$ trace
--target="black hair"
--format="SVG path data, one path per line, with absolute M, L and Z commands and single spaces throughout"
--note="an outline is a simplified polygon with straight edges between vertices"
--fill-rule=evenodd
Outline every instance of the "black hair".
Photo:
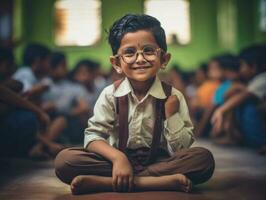
M 200 71 L 201 70 L 206 74 L 208 70 L 208 64 L 204 62 L 205 63 L 201 63 L 199 67 Z
M 100 68 L 100 64 L 97 62 L 87 59 L 82 59 L 84 60 L 80 60 L 76 65 L 72 71 L 70 72 L 69 76 L 72 80 L 74 75 L 82 66 L 85 66 L 87 70 L 92 72 L 98 70 Z
M 238 57 L 228 53 L 226 54 L 225 54 L 212 58 L 217 62 L 218 62 L 222 69 L 233 71 L 239 71 L 240 65 L 239 59 Z
M 128 14 L 114 22 L 109 31 L 109 38 L 108 36 L 109 43 L 112 49 L 113 55 L 117 54 L 117 52 L 120 46 L 122 38 L 126 33 L 139 31 L 140 30 L 150 30 L 153 35 L 159 47 L 165 51 L 166 52 L 167 51 L 166 38 L 164 29 L 161 27 L 161 23 L 155 18 L 151 16 L 142 14 L 143 15 L 132 14 Z
M 26 46 L 26 47 L 23 54 L 23 61 L 24 65 L 30 66 L 34 63 L 36 59 L 44 59 L 48 57 L 51 53 L 49 49 L 45 46 L 41 44 L 33 43 Z
M 254 45 L 253 45 L 243 49 L 240 53 L 239 56 L 239 58 L 243 60 L 249 65 L 253 67 L 254 66 L 256 67 L 258 72 L 262 72 L 266 70 L 266 45 L 264 44 L 260 45 L 256 44 Z
M 52 69 L 56 69 L 59 64 L 64 60 L 66 59 L 66 57 L 64 53 L 60 52 L 55 52 L 51 54 L 50 65 Z

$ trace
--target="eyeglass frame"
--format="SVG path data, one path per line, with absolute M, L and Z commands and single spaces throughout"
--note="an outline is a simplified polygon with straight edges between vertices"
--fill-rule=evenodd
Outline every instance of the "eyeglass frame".
M 134 56 L 136 56 L 135 60 L 134 61 L 134 62 L 130 63 L 126 62 L 123 57 L 125 57 L 121 54 L 117 54 L 112 57 L 117 58 L 122 57 L 122 59 L 125 63 L 130 64 L 132 64 L 136 61 L 140 53 L 144 59 L 148 62 L 152 62 L 154 60 L 150 61 L 152 60 L 147 60 L 144 55 L 143 52 L 144 54 L 144 49 L 140 50 L 137 50 L 134 54 Z M 158 53 L 157 52 L 159 51 L 164 52 L 164 50 L 159 47 L 155 49 L 156 54 L 157 54 L 156 56 L 158 56 Z

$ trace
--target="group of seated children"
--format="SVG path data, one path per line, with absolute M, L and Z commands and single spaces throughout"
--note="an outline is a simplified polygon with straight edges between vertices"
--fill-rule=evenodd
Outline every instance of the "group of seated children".
M 82 143 L 83 139 L 83 130 L 87 125 L 87 120 L 91 113 L 96 100 L 105 83 L 105 79 L 100 77 L 100 66 L 97 62 L 87 59 L 79 61 L 72 71 L 68 71 L 67 59 L 64 53 L 60 52 L 53 52 L 45 46 L 40 44 L 29 44 L 25 49 L 23 55 L 23 66 L 16 70 L 12 50 L 0 47 L 0 88 L 1 92 L 0 99 L 0 115 L 1 123 L 0 127 L 1 137 L 0 147 L 2 156 L 27 156 L 32 158 L 43 159 L 53 157 L 67 145 L 71 144 Z M 98 78 L 102 80 L 97 82 Z
M 183 90 L 188 101 L 191 114 L 195 127 L 195 135 L 198 137 L 210 137 L 216 143 L 222 145 L 244 145 L 252 147 L 258 150 L 260 154 L 265 154 L 266 136 L 266 128 L 265 124 L 266 118 L 266 44 L 260 44 L 247 47 L 241 50 L 238 56 L 228 53 L 213 57 L 209 60 L 207 64 L 203 64 L 194 72 L 190 73 L 186 73 L 176 69 L 171 71 L 177 72 L 181 78 L 181 84 L 176 85 Z M 177 82 L 170 78 L 169 80 L 173 83 Z

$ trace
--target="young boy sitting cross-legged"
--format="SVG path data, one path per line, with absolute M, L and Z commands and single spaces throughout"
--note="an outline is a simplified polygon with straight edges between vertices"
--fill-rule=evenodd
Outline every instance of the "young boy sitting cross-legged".
M 109 41 L 113 54 L 110 58 L 110 62 L 119 74 L 123 74 L 125 78 L 105 88 L 102 92 L 96 103 L 93 116 L 88 121 L 88 127 L 85 131 L 84 148 L 69 148 L 60 152 L 55 161 L 56 176 L 64 182 L 71 185 L 72 194 L 107 191 L 128 192 L 146 190 L 172 190 L 190 192 L 193 185 L 205 182 L 212 176 L 214 168 L 214 160 L 210 151 L 199 147 L 189 148 L 194 141 L 193 132 L 193 126 L 190 119 L 188 109 L 183 95 L 177 90 L 161 82 L 157 76 L 158 71 L 165 68 L 171 57 L 167 50 L 165 33 L 157 19 L 147 15 L 138 15 L 128 14 L 114 23 L 109 32 Z

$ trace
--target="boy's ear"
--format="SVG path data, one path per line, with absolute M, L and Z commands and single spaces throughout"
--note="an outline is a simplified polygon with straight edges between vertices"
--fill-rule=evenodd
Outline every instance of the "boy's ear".
M 118 74 L 122 74 L 122 71 L 119 59 L 116 59 L 118 58 L 114 56 L 110 56 L 110 63 L 111 63 L 113 67 L 116 71 Z
M 164 69 L 165 69 L 167 65 L 171 58 L 171 54 L 169 53 L 164 53 L 161 58 L 161 68 Z

